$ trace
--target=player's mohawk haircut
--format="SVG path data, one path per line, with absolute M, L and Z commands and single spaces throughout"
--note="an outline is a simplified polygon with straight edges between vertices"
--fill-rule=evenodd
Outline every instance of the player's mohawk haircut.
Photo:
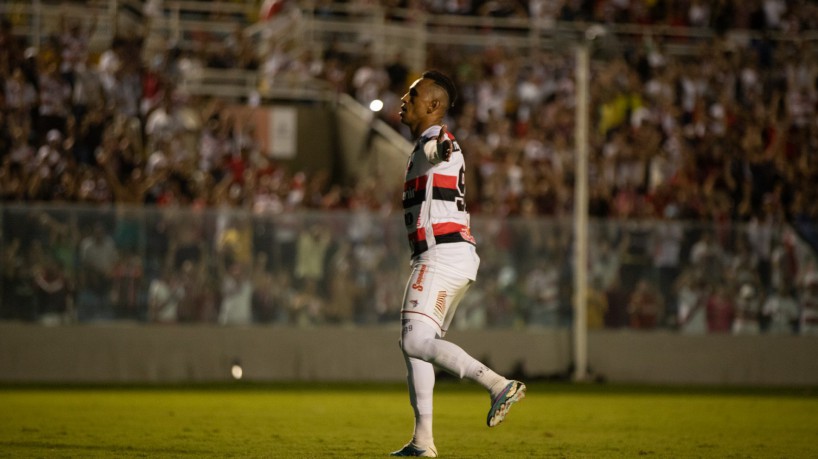
M 458 95 L 456 87 L 450 78 L 441 72 L 436 70 L 427 70 L 422 74 L 422 78 L 426 78 L 432 80 L 437 85 L 445 90 L 449 99 L 450 107 L 448 108 L 454 107 Z

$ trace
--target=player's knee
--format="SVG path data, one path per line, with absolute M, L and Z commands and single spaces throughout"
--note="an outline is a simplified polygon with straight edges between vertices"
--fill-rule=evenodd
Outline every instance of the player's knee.
M 411 320 L 404 323 L 401 338 L 400 345 L 403 352 L 406 356 L 427 361 L 433 357 L 435 348 L 434 342 L 437 337 L 435 330 L 429 325 L 419 321 Z
M 401 348 L 404 354 L 409 357 L 427 360 L 430 356 L 430 338 L 417 335 L 413 333 L 406 333 L 401 340 Z
M 416 358 L 422 358 L 423 346 L 416 339 L 412 339 L 408 336 L 404 336 L 404 337 L 401 341 L 401 348 L 404 354 L 409 357 Z

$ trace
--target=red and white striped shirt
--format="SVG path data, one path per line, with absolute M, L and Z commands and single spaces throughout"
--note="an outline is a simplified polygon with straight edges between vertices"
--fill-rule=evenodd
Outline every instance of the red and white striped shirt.
M 427 142 L 436 142 L 441 126 L 431 126 L 421 135 L 410 157 L 406 172 L 403 195 L 403 203 L 405 222 L 412 254 L 412 262 L 434 263 L 474 279 L 479 265 L 479 258 L 476 253 L 476 243 L 470 232 L 470 216 L 466 209 L 465 200 L 465 160 L 459 145 L 449 132 L 449 138 L 452 142 L 453 151 L 448 161 L 440 161 L 434 156 L 427 156 L 424 147 Z

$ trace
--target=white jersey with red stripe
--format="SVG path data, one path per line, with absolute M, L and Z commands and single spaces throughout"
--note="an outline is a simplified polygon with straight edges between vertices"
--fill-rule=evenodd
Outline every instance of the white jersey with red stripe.
M 463 275 L 471 280 L 475 280 L 479 264 L 479 258 L 476 252 L 476 243 L 470 232 L 470 217 L 465 204 L 465 160 L 459 145 L 449 132 L 448 136 L 452 143 L 452 152 L 448 161 L 440 161 L 435 154 L 426 153 L 437 149 L 424 148 L 428 142 L 435 142 L 442 126 L 432 126 L 423 133 L 416 143 L 407 167 L 403 196 L 404 217 L 411 249 L 413 263 L 427 263 Z

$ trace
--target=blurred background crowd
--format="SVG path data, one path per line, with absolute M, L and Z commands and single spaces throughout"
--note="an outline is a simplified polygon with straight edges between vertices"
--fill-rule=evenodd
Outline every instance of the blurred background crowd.
M 43 211 L 4 219 L 4 317 L 35 320 L 46 312 L 73 310 L 83 320 L 122 318 L 157 321 L 288 322 L 374 322 L 395 320 L 403 273 L 393 261 L 405 259 L 400 231 L 383 232 L 400 213 L 400 191 L 388 189 L 378 178 L 351 182 L 329 170 L 294 170 L 262 153 L 252 134 L 224 114 L 227 99 L 188 95 L 175 86 L 193 68 L 233 68 L 258 71 L 262 85 L 318 80 L 366 105 L 376 98 L 385 103 L 378 116 L 408 137 L 398 118 L 400 99 L 420 70 L 411 68 L 401 51 L 385 61 L 370 54 L 370 42 L 351 52 L 330 41 L 320 53 L 289 46 L 269 46 L 262 54 L 239 32 L 221 41 L 202 30 L 192 50 L 170 46 L 146 57 L 143 35 L 116 36 L 108 49 L 93 51 L 90 45 L 100 18 L 65 18 L 38 49 L 14 33 L 11 17 L 0 24 L 0 198 L 6 204 L 89 205 L 104 209 L 145 206 L 155 213 L 138 229 L 129 228 L 127 212 L 111 209 L 100 223 Z M 476 16 L 677 27 L 692 33 L 675 36 L 644 34 L 614 53 L 606 49 L 604 35 L 591 68 L 590 211 L 592 218 L 592 327 L 675 328 L 696 332 L 808 332 L 818 325 L 818 271 L 805 252 L 818 251 L 818 62 L 812 30 L 818 29 L 818 8 L 813 2 L 772 0 L 724 1 L 553 0 L 419 1 L 349 1 L 343 15 L 375 6 L 402 12 L 387 20 L 411 21 L 415 14 Z M 485 254 L 480 281 L 464 303 L 461 326 L 565 325 L 571 321 L 571 231 L 557 223 L 573 213 L 574 175 L 575 58 L 571 52 L 524 52 L 500 45 L 474 48 L 436 42 L 427 51 L 427 64 L 453 75 L 461 95 L 447 122 L 469 158 L 468 204 Z M 198 313 L 177 304 L 161 316 L 158 302 L 171 300 L 182 275 L 198 272 L 199 288 L 188 284 L 186 292 L 213 292 L 209 301 L 194 300 Z M 346 212 L 333 232 L 289 217 L 323 211 Z M 57 306 L 18 307 L 36 296 L 52 287 L 63 293 Z M 261 297 L 291 295 L 286 306 L 264 310 Z M 311 14 L 339 15 L 334 2 L 318 1 Z M 145 21 L 163 13 L 161 0 L 144 3 Z M 45 228 L 39 243 L 29 242 L 25 233 L 34 226 Z M 682 56 L 667 50 L 680 42 L 694 51 Z M 113 299 L 131 298 L 131 307 L 107 308 Z M 271 3 L 278 14 L 298 5 L 281 1 Z M 145 244 L 158 240 L 155 256 L 146 256 Z M 744 40 L 728 39 L 727 32 L 746 31 Z M 193 209 L 209 216 L 194 226 Z M 63 253 L 39 254 L 53 249 L 64 238 Z M 100 279 L 84 278 L 95 263 Z M 141 243 L 128 239 L 133 233 L 144 234 Z M 702 40 L 693 31 L 713 31 Z

